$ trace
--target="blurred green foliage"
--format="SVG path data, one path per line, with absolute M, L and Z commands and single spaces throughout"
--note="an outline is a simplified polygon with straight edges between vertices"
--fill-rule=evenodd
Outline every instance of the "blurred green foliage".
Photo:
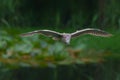
M 118 32 L 112 32 L 114 36 L 113 36 L 109 38 L 96 37 L 94 36 L 86 35 L 76 38 L 72 40 L 70 45 L 66 45 L 63 43 L 59 41 L 55 41 L 48 37 L 41 35 L 36 35 L 28 37 L 21 37 L 20 34 L 23 33 L 22 29 L 19 28 L 13 29 L 12 30 L 8 28 L 9 29 L 2 29 L 0 32 L 0 56 L 1 62 L 9 64 L 14 66 L 18 65 L 19 66 L 40 66 L 44 65 L 48 66 L 48 62 L 55 64 L 67 64 L 75 62 L 79 63 L 92 62 L 96 62 L 104 60 L 105 57 L 106 59 L 108 55 L 109 56 L 113 58 L 115 57 L 119 58 L 120 57 L 119 53 L 120 53 L 119 47 L 120 43 L 119 45 L 118 43 L 120 39 L 119 35 L 120 33 Z

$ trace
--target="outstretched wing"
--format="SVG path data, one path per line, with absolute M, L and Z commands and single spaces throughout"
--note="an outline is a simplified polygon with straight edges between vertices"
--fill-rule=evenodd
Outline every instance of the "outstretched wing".
M 26 36 L 30 36 L 36 34 L 42 34 L 49 37 L 54 37 L 52 38 L 58 39 L 62 37 L 61 33 L 55 31 L 47 30 L 38 30 L 34 31 L 26 33 L 21 34 L 21 36 L 25 37 Z
M 112 36 L 113 35 L 109 33 L 102 30 L 96 29 L 89 28 L 81 30 L 75 32 L 71 34 L 73 36 L 71 37 L 76 37 L 84 34 L 88 34 L 97 36 L 106 37 Z

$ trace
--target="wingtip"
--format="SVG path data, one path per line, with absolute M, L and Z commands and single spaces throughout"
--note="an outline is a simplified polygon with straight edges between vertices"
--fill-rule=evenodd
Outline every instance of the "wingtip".
M 112 34 L 107 35 L 110 37 L 115 36 Z
M 103 37 L 112 37 L 114 35 L 112 34 L 108 34 Z
M 26 37 L 31 35 L 29 34 L 21 34 L 18 36 L 22 37 Z
M 26 35 L 23 34 L 19 34 L 20 37 L 24 37 Z

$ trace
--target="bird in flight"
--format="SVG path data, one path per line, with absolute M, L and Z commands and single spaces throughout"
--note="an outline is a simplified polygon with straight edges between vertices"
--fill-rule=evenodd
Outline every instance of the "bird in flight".
M 24 37 L 29 36 L 36 34 L 42 34 L 48 37 L 51 37 L 55 40 L 60 40 L 66 43 L 66 44 L 70 44 L 70 40 L 73 38 L 86 34 L 94 35 L 95 36 L 108 37 L 112 36 L 113 35 L 109 33 L 99 29 L 87 28 L 88 29 L 79 30 L 75 32 L 71 33 L 60 33 L 55 31 L 49 30 L 38 30 L 34 31 L 21 34 L 20 36 Z

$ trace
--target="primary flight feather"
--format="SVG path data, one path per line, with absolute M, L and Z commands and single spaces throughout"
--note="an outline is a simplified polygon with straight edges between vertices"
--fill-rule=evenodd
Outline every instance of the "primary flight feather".
M 26 36 L 30 36 L 34 34 L 42 34 L 46 36 L 51 37 L 56 40 L 61 40 L 66 43 L 69 44 L 71 39 L 72 38 L 80 36 L 86 34 L 94 35 L 95 36 L 108 37 L 112 36 L 113 35 L 109 33 L 99 29 L 86 28 L 88 29 L 79 30 L 75 32 L 71 33 L 60 33 L 55 31 L 49 30 L 38 30 L 26 33 L 21 34 L 21 36 L 25 37 Z

